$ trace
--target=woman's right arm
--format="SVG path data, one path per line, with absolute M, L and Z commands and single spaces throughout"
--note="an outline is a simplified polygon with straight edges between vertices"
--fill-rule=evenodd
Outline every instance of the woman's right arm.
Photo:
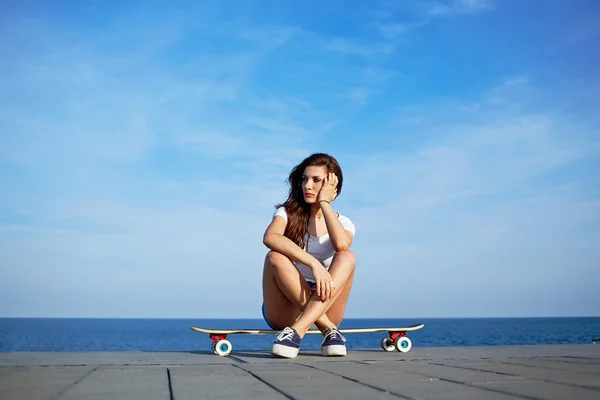
M 263 237 L 263 244 L 272 250 L 282 254 L 293 260 L 298 261 L 312 269 L 317 265 L 322 266 L 322 265 L 319 261 L 288 238 L 284 236 L 285 229 L 287 223 L 283 217 L 276 215 L 270 224 L 267 228 Z

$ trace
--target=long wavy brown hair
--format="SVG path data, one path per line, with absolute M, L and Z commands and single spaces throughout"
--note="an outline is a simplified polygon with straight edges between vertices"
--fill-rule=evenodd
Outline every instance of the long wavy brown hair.
M 283 206 L 288 216 L 288 220 L 284 235 L 297 244 L 299 247 L 304 248 L 306 235 L 310 216 L 310 205 L 305 202 L 302 185 L 304 171 L 307 166 L 320 166 L 325 167 L 328 173 L 332 172 L 336 174 L 338 178 L 337 197 L 341 194 L 343 179 L 342 171 L 339 164 L 335 158 L 327 154 L 321 153 L 315 153 L 306 158 L 298 165 L 292 169 L 287 180 L 290 186 L 288 198 L 284 203 L 276 205 L 276 208 Z

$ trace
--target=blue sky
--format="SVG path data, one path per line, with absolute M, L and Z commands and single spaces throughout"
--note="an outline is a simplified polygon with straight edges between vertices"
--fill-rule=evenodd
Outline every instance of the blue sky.
M 600 113 L 600 50 L 600 6 L 597 1 L 426 0 L 410 2 L 375 1 L 111 2 L 8 1 L 0 5 L 0 281 L 0 317 L 49 317 L 260 318 L 262 264 L 266 251 L 261 238 L 277 203 L 286 199 L 285 179 L 291 168 L 312 152 L 325 151 L 339 159 L 344 172 L 344 189 L 333 208 L 352 219 L 358 230 L 353 246 L 359 262 L 346 317 L 395 317 L 600 316 Z

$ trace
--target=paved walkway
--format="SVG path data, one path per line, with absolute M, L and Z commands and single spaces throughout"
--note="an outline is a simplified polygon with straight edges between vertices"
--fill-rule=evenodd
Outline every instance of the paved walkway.
M 264 352 L 235 351 L 228 357 L 220 357 L 205 352 L 194 353 L 174 352 L 0 353 L 0 399 L 125 399 L 326 399 L 524 399 L 600 399 L 600 344 L 575 345 L 439 348 L 414 348 L 407 354 L 377 350 L 350 350 L 348 356 L 340 358 L 324 358 L 316 351 L 304 351 L 294 360 L 275 358 Z

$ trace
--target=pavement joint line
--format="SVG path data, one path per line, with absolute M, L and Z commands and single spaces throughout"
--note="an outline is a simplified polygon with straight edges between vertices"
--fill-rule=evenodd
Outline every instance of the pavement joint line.
M 86 374 L 85 374 L 70 385 L 65 389 L 58 393 L 58 394 L 53 398 L 58 399 L 65 393 L 69 390 L 74 387 L 78 384 L 84 379 L 89 376 L 99 368 L 100 367 L 95 367 L 90 371 Z
M 459 366 L 440 363 L 430 362 L 428 364 L 446 367 L 456 368 L 461 369 L 485 372 L 492 373 L 499 375 L 507 376 L 512 377 L 517 377 L 529 379 L 528 377 L 524 377 L 519 375 L 509 373 L 493 371 L 474 367 Z
M 560 360 L 553 356 L 549 356 L 551 357 L 536 357 L 533 359 L 539 359 L 541 360 L 553 362 L 565 364 L 572 364 L 582 366 L 594 365 L 596 364 L 591 364 L 583 363 L 575 361 L 567 360 L 560 359 Z M 600 366 L 600 361 L 599 359 L 597 367 L 598 366 Z
M 171 375 L 169 367 L 166 367 L 167 376 L 168 382 L 169 396 L 170 400 L 174 400 L 174 397 L 172 383 Z
M 299 363 L 297 365 L 318 370 L 319 371 L 325 372 L 342 378 L 359 384 L 379 391 L 388 394 L 401 398 L 408 400 L 419 400 L 414 398 L 391 391 L 369 384 L 347 376 L 330 371 L 313 366 Z
M 555 366 L 541 365 L 532 366 L 527 364 L 522 364 L 515 361 L 509 362 L 505 361 L 501 361 L 498 363 L 503 364 L 512 365 L 517 366 L 530 367 L 555 370 L 556 371 L 564 371 L 564 369 L 563 368 L 559 368 Z M 600 374 L 600 367 L 597 373 L 591 372 L 581 372 L 583 373 L 596 374 Z M 582 364 L 577 364 L 580 365 L 584 365 Z
M 465 386 L 498 393 L 520 398 L 531 400 L 545 400 L 545 399 L 537 397 L 526 395 L 518 394 L 498 389 L 486 387 L 468 383 L 463 381 L 458 381 L 446 378 L 439 377 L 428 374 L 411 371 L 409 373 L 422 376 L 429 378 L 437 379 L 441 381 L 448 382 Z M 434 365 L 439 365 L 438 363 Z
M 600 362 L 600 358 L 590 357 L 572 356 L 568 356 L 564 355 L 566 356 L 562 356 L 562 358 L 568 358 L 577 359 L 590 360 Z
M 163 367 L 167 364 L 163 363 L 151 364 L 120 364 L 114 363 L 116 364 L 52 364 L 44 365 L 40 364 L 24 365 L 8 365 L 0 367 L 2 368 L 22 368 L 41 367 L 45 368 L 60 367 L 92 367 L 103 368 L 140 367 Z M 208 362 L 206 363 L 168 363 L 169 366 L 192 366 L 215 365 L 233 365 L 229 363 L 212 363 Z
M 579 388 L 596 391 L 600 391 L 600 388 L 586 385 L 581 385 L 549 380 L 545 379 L 526 376 L 515 374 L 494 371 L 485 369 L 470 367 L 450 365 L 437 363 L 429 363 L 429 364 L 441 366 L 451 368 L 455 368 L 469 370 L 491 373 L 508 376 L 522 378 L 529 380 L 541 382 L 550 383 L 571 387 Z M 534 368 L 536 367 L 527 366 L 526 367 Z
M 231 364 L 232 366 L 240 369 L 244 371 L 252 376 L 256 379 L 274 390 L 288 399 L 294 400 L 298 400 L 297 399 L 291 396 L 280 389 L 274 385 L 266 381 L 259 376 L 252 372 L 236 364 Z
M 232 359 L 237 362 L 240 363 L 244 364 L 248 364 L 248 362 L 240 358 L 235 356 L 229 355 L 228 358 Z

